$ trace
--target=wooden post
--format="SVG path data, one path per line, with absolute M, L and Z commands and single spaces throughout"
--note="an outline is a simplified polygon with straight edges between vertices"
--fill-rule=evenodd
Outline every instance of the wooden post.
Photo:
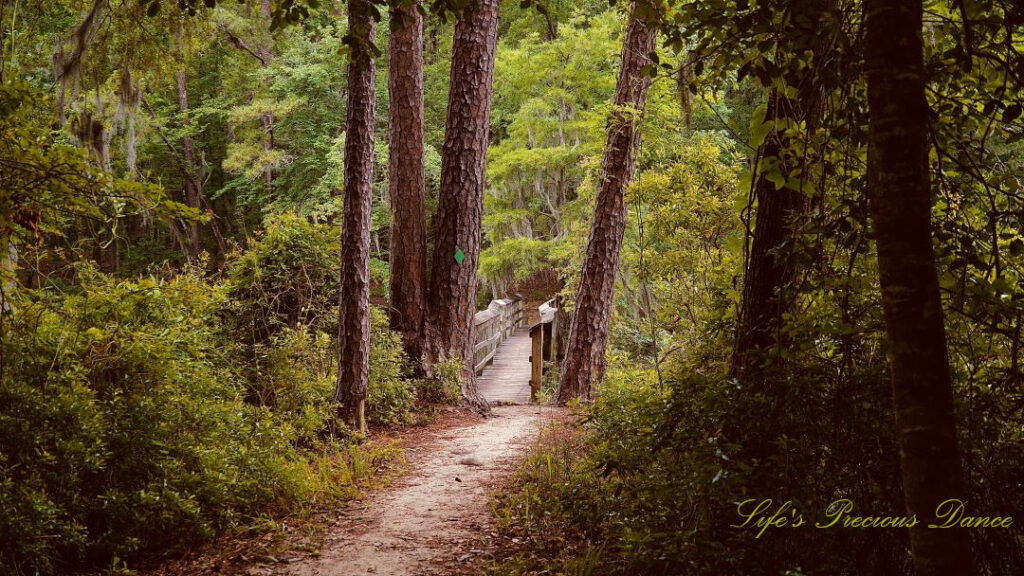
M 543 373 L 543 352 L 544 330 L 544 324 L 539 323 L 530 328 L 530 334 L 532 342 L 532 347 L 530 360 L 532 369 L 530 382 L 531 386 L 531 400 L 535 401 L 541 388 Z
M 555 347 L 555 339 L 556 317 L 557 309 L 555 305 L 556 301 L 552 299 L 539 306 L 538 310 L 540 314 L 541 322 L 544 326 L 544 338 L 543 355 L 545 360 L 554 360 L 558 351 Z

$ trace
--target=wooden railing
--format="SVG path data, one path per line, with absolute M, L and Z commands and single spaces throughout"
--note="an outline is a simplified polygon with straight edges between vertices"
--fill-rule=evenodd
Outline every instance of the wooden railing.
M 475 344 L 474 349 L 474 368 L 477 374 L 481 373 L 483 369 L 493 358 L 500 344 L 514 333 L 516 329 L 525 323 L 525 318 L 522 299 L 517 298 L 508 298 L 492 301 L 487 308 L 475 314 L 474 319 Z
M 540 321 L 529 328 L 532 344 L 530 360 L 531 364 L 531 396 L 534 401 L 541 387 L 545 361 L 550 361 L 558 358 L 558 334 L 557 317 L 558 301 L 556 297 L 538 306 Z

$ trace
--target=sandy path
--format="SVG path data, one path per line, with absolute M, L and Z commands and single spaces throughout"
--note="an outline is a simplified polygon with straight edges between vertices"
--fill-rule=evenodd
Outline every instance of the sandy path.
M 298 576 L 412 576 L 444 573 L 443 563 L 458 561 L 465 553 L 462 545 L 488 531 L 492 520 L 486 491 L 496 487 L 514 470 L 517 458 L 536 438 L 540 427 L 558 414 L 557 409 L 523 405 L 494 407 L 494 417 L 463 427 L 437 430 L 433 439 L 408 450 L 409 472 L 394 485 L 369 499 L 361 516 L 340 518 L 338 524 L 332 528 L 317 558 L 305 559 L 280 568 L 274 573 Z

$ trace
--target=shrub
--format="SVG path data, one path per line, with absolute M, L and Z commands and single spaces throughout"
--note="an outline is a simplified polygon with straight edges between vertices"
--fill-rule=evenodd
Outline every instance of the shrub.
M 372 306 L 371 311 L 371 323 L 370 380 L 367 395 L 367 416 L 370 421 L 382 424 L 394 424 L 407 421 L 413 404 L 414 396 L 411 382 L 403 378 L 403 371 L 407 361 L 402 346 L 400 336 L 389 329 L 387 316 L 380 307 Z
M 231 301 L 231 320 L 239 331 L 238 340 L 255 344 L 263 343 L 283 328 L 310 328 L 329 333 L 336 331 L 339 282 L 338 269 L 338 256 L 340 248 L 340 234 L 330 226 L 311 223 L 293 214 L 285 213 L 268 218 L 264 235 L 253 241 L 247 250 L 233 255 L 227 265 L 227 286 Z
M 337 233 L 286 214 L 268 224 L 267 234 L 231 262 L 225 282 L 212 282 L 189 270 L 171 279 L 114 280 L 85 265 L 64 294 L 53 290 L 18 291 L 11 296 L 15 313 L 5 315 L 0 348 L 0 510 L 0 565 L 21 573 L 54 574 L 84 567 L 101 568 L 205 538 L 247 519 L 334 497 L 351 496 L 357 483 L 394 457 L 395 450 L 345 445 L 326 433 L 337 412 L 334 395 L 336 381 Z M 406 362 L 398 336 L 389 330 L 384 312 L 372 309 L 368 418 L 385 426 L 408 419 L 414 388 L 402 375 Z
M 249 388 L 258 392 L 258 405 L 271 407 L 277 424 L 286 427 L 297 443 L 303 446 L 316 445 L 323 436 L 337 412 L 334 397 L 336 382 L 336 361 L 337 349 L 332 339 L 326 333 L 285 328 L 264 345 L 258 346 L 256 364 L 261 367 L 253 377 L 255 381 L 249 383 Z
M 435 364 L 432 377 L 424 378 L 419 382 L 418 393 L 419 400 L 426 403 L 455 404 L 461 402 L 462 363 L 454 359 L 447 359 Z
M 3 345 L 5 366 L 0 385 L 0 499 L 5 512 L 0 519 L 0 563 L 23 572 L 51 573 L 68 564 L 98 566 L 145 551 L 160 549 L 208 535 L 243 516 L 299 498 L 306 488 L 302 481 L 302 461 L 294 451 L 288 431 L 276 425 L 269 411 L 240 402 L 240 385 L 226 363 L 229 346 L 217 333 L 216 311 L 223 305 L 224 291 L 188 274 L 170 281 L 115 282 L 87 268 L 80 271 L 81 291 L 63 299 L 42 297 L 18 302 Z
M 339 290 L 338 265 L 339 235 L 337 230 L 322 224 L 312 224 L 292 213 L 268 217 L 266 233 L 245 252 L 233 256 L 227 271 L 227 289 L 230 299 L 225 308 L 227 331 L 239 340 L 237 365 L 248 367 L 249 402 L 273 408 L 276 415 L 297 432 L 303 443 L 314 442 L 316 436 L 323 433 L 337 411 L 333 400 L 337 377 L 337 313 Z M 413 394 L 410 383 L 403 379 L 403 368 L 406 362 L 398 336 L 389 330 L 386 315 L 377 307 L 371 306 L 370 382 L 367 400 L 367 417 L 372 422 L 388 425 L 407 420 L 412 406 Z
M 352 495 L 358 483 L 396 455 L 391 448 L 345 446 L 323 434 L 335 414 L 336 342 L 325 331 L 281 326 L 260 346 L 231 340 L 236 334 L 222 325 L 221 314 L 237 305 L 254 310 L 253 302 L 229 302 L 229 289 L 187 272 L 170 280 L 115 281 L 89 268 L 81 268 L 76 292 L 63 297 L 41 291 L 23 293 L 6 319 L 2 349 L 5 367 L 0 377 L 0 557 L 0 564 L 20 573 L 54 574 L 84 567 L 100 568 L 211 536 L 239 522 L 312 502 Z M 408 418 L 413 393 L 401 375 L 404 360 L 398 338 L 388 330 L 385 315 L 374 308 L 369 403 L 371 419 L 387 425 Z M 256 369 L 238 367 L 243 348 L 257 356 Z M 251 391 L 258 390 L 260 402 L 252 402 Z
M 878 407 L 855 414 L 833 414 L 834 396 L 821 375 L 810 371 L 805 378 L 790 380 L 790 394 L 804 403 L 801 411 L 778 416 L 780 435 L 769 437 L 780 453 L 768 463 L 743 461 L 739 443 L 755 440 L 753 417 L 743 424 L 751 428 L 736 437 L 724 437 L 723 429 L 741 414 L 769 414 L 747 391 L 728 379 L 703 374 L 693 365 L 675 366 L 666 375 L 665 390 L 661 390 L 653 371 L 613 365 L 594 403 L 586 408 L 584 422 L 573 437 L 542 445 L 521 471 L 522 485 L 501 503 L 506 515 L 540 533 L 577 534 L 572 541 L 601 543 L 605 549 L 601 561 L 605 574 L 677 574 L 683 565 L 692 574 L 777 574 L 802 566 L 816 566 L 815 574 L 904 574 L 907 569 L 905 532 L 798 529 L 771 530 L 759 539 L 752 531 L 733 527 L 740 521 L 735 504 L 750 498 L 792 500 L 808 522 L 820 521 L 826 504 L 840 497 L 854 500 L 858 511 L 902 510 L 898 487 L 898 461 L 885 449 L 894 442 L 886 436 L 891 416 Z M 874 365 L 858 371 L 866 397 L 885 397 L 885 380 Z M 845 432 L 823 443 L 821 428 Z M 878 440 L 872 443 L 857 441 L 865 436 Z

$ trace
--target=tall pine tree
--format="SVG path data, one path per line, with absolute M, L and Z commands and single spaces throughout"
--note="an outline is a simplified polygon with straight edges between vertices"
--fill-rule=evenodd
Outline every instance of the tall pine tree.
M 417 360 L 422 356 L 422 336 L 426 283 L 426 221 L 424 167 L 424 100 L 422 34 L 423 20 L 416 0 L 398 0 L 391 9 L 388 73 L 389 115 L 389 194 L 392 217 L 390 232 L 390 327 L 402 335 L 404 349 L 410 358 Z
M 344 150 L 344 194 L 339 315 L 339 370 L 336 397 L 340 405 L 341 419 L 354 429 L 366 432 L 366 422 L 364 409 L 369 380 L 370 321 L 369 312 L 369 256 L 371 213 L 372 172 L 374 149 L 375 65 L 372 54 L 375 27 L 372 0 L 350 0 L 348 4 L 349 31 L 344 40 L 350 48 L 348 68 L 348 101 L 346 115 L 346 134 Z
M 592 385 L 604 377 L 605 355 L 615 285 L 627 217 L 624 193 L 630 182 L 635 168 L 640 135 L 640 122 L 645 106 L 651 79 L 646 68 L 651 62 L 650 54 L 655 50 L 657 5 L 653 0 L 639 0 L 633 4 L 623 44 L 613 112 L 609 120 L 602 165 L 602 179 L 596 202 L 592 224 L 556 399 L 561 405 L 575 398 L 590 399 Z
M 498 18 L 498 0 L 477 0 L 465 8 L 457 21 L 454 34 L 445 137 L 442 152 L 440 195 L 438 207 L 426 330 L 428 362 L 444 358 L 459 358 L 463 363 L 463 395 L 468 404 L 479 411 L 486 412 L 489 406 L 477 389 L 473 363 L 473 318 L 476 310 L 477 272 L 480 252 L 482 216 Z

